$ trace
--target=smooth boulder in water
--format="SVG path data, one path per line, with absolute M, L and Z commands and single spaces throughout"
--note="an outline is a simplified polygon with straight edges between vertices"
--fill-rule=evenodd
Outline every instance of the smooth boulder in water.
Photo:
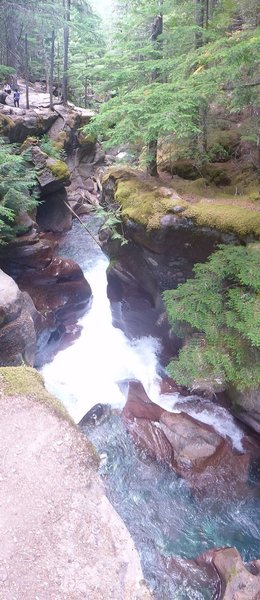
M 111 416 L 111 406 L 108 404 L 104 404 L 98 403 L 88 411 L 80 421 L 77 425 L 81 428 L 85 428 L 90 427 L 102 422 L 107 419 Z
M 232 448 L 230 441 L 221 436 L 212 426 L 202 422 L 183 412 L 170 412 L 150 401 L 141 383 L 134 381 L 129 384 L 128 398 L 122 414 L 123 419 L 129 432 L 134 439 L 148 454 L 156 459 L 166 463 L 175 470 L 177 474 L 187 480 L 193 490 L 198 494 L 216 494 L 216 488 L 227 491 L 233 496 L 247 491 L 247 480 L 250 457 L 247 451 L 240 453 Z

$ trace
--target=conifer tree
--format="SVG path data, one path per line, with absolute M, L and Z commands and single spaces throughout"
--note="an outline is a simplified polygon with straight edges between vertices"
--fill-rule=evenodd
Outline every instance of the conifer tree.
M 152 23 L 158 14 L 158 4 L 155 0 L 138 2 L 130 0 L 126 4 L 118 3 L 118 18 L 114 39 L 100 69 L 100 76 L 103 81 L 101 88 L 109 96 L 109 91 L 113 90 L 113 97 L 101 107 L 100 112 L 88 129 L 98 135 L 104 136 L 107 145 L 119 145 L 127 141 L 131 144 L 146 145 L 149 165 L 149 148 L 158 137 L 162 141 L 172 135 L 176 141 L 186 139 L 192 153 L 197 152 L 193 142 L 198 140 L 200 151 L 206 156 L 207 145 L 206 128 L 207 111 L 213 101 L 231 111 L 239 110 L 250 103 L 253 111 L 256 110 L 260 78 L 258 57 L 260 40 L 256 22 L 255 0 L 249 0 L 247 4 L 242 0 L 237 3 L 232 0 L 185 0 L 165 0 L 161 10 L 164 28 L 160 44 L 155 46 L 151 34 Z M 152 170 L 156 175 L 156 166 Z

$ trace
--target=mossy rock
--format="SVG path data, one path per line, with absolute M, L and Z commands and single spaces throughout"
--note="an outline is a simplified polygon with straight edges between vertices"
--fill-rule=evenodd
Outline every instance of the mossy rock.
M 121 207 L 123 219 L 126 220 L 130 219 L 137 223 L 146 227 L 148 231 L 158 229 L 160 226 L 161 218 L 172 211 L 176 207 L 180 207 L 180 200 L 174 199 L 171 197 L 165 197 L 158 188 L 154 188 L 135 178 L 130 179 L 118 181 L 116 189 L 115 198 Z M 187 203 L 181 201 L 184 209 Z
M 12 119 L 9 116 L 2 113 L 0 113 L 0 133 L 3 134 L 7 134 L 10 129 L 14 127 L 14 123 Z
M 47 164 L 47 166 L 55 177 L 59 180 L 66 182 L 68 181 L 70 177 L 70 173 L 67 165 L 64 161 L 60 160 L 58 160 L 48 159 Z
M 73 421 L 66 409 L 59 400 L 47 392 L 44 386 L 44 382 L 42 376 L 33 368 L 25 366 L 19 366 L 15 367 L 0 367 L 0 387 L 5 396 L 25 396 L 31 398 L 36 401 L 44 404 L 59 416 L 67 420 L 68 422 L 73 423 Z
M 239 157 L 239 145 L 241 140 L 240 133 L 235 130 L 226 130 L 222 131 L 218 130 L 211 142 L 208 152 L 212 162 L 224 162 L 228 160 L 234 156 Z
M 192 204 L 177 196 L 172 189 L 172 195 L 164 195 L 164 188 L 154 185 L 141 174 L 132 169 L 111 168 L 103 178 L 103 187 L 109 186 L 109 181 L 112 181 L 115 189 L 114 195 L 115 199 L 122 210 L 122 216 L 125 221 L 131 219 L 137 224 L 144 226 L 148 231 L 160 229 L 162 217 L 174 213 L 175 219 L 175 226 L 178 227 L 178 219 L 192 220 L 195 225 L 234 234 L 241 238 L 251 235 L 260 237 L 260 212 L 252 206 L 245 206 L 232 198 L 232 203 L 224 198 L 210 201 L 203 199 L 199 202 Z
M 69 140 L 69 133 L 64 130 L 61 130 L 53 141 L 53 146 L 59 151 L 60 151 L 64 149 Z
M 38 138 L 33 136 L 28 136 L 24 142 L 22 144 L 19 149 L 20 153 L 24 152 L 25 151 L 33 146 L 39 145 L 38 144 Z
M 86 147 L 90 147 L 95 146 L 97 142 L 97 138 L 93 135 L 89 134 L 85 135 L 81 132 L 79 132 L 78 137 L 78 142 L 80 146 L 81 147 L 85 148 Z
M 0 400 L 8 396 L 13 398 L 18 397 L 23 397 L 32 400 L 35 404 L 40 403 L 45 406 L 48 410 L 59 418 L 66 421 L 76 429 L 76 425 L 72 418 L 62 403 L 54 396 L 47 391 L 44 386 L 44 381 L 41 375 L 33 368 L 25 366 L 18 366 L 16 367 L 0 367 Z M 93 466 L 95 470 L 99 468 L 100 459 L 96 449 L 88 439 L 84 437 L 85 446 L 91 460 L 88 464 Z
M 228 204 L 219 201 L 214 203 L 203 201 L 196 204 L 190 204 L 184 214 L 188 217 L 192 218 L 198 226 L 204 227 L 208 227 L 219 230 L 223 232 L 233 232 L 241 238 L 249 235 L 260 236 L 260 212 L 252 210 L 248 207 L 244 207 L 238 204 Z

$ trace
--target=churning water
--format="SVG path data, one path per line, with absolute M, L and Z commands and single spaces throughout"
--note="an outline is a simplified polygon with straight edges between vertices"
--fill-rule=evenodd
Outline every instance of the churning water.
M 53 361 L 42 368 L 47 389 L 61 399 L 76 422 L 80 420 L 92 406 L 98 403 L 107 403 L 116 408 L 122 408 L 125 403 L 125 397 L 118 387 L 117 382 L 128 379 L 137 379 L 142 383 L 151 399 L 157 397 L 157 377 L 156 370 L 158 361 L 157 356 L 160 347 L 158 341 L 151 337 L 144 337 L 131 342 L 122 331 L 113 327 L 110 306 L 106 291 L 107 286 L 106 275 L 108 260 L 99 248 L 78 223 L 74 223 L 73 230 L 66 235 L 65 243 L 61 245 L 60 253 L 68 258 L 73 258 L 82 268 L 93 292 L 93 303 L 91 309 L 79 322 L 82 329 L 80 338 L 75 341 L 73 345 L 57 354 Z
M 236 546 L 245 560 L 257 558 L 260 552 L 260 507 L 252 488 L 252 496 L 244 500 L 229 501 L 222 493 L 216 480 L 216 497 L 205 498 L 199 501 L 193 498 L 186 484 L 169 469 L 155 463 L 134 448 L 118 415 L 112 415 L 109 419 L 86 431 L 102 457 L 100 470 L 106 484 L 108 496 L 128 527 L 139 551 L 145 576 L 157 600 L 214 600 L 218 595 L 216 583 L 189 561 L 206 550 L 215 547 Z M 47 389 L 61 399 L 77 423 L 91 407 L 98 403 L 106 403 L 117 409 L 124 405 L 125 397 L 116 382 L 134 378 L 142 382 L 150 398 L 172 411 L 181 410 L 175 405 L 182 400 L 178 394 L 158 397 L 158 367 L 159 342 L 150 336 L 132 342 L 119 330 L 113 327 L 110 309 L 106 294 L 106 270 L 108 261 L 101 251 L 80 225 L 74 222 L 72 231 L 67 234 L 61 246 L 60 254 L 73 259 L 80 264 L 92 288 L 94 297 L 92 308 L 80 321 L 82 329 L 81 336 L 68 348 L 58 353 L 54 360 L 42 368 Z M 183 399 L 186 412 L 205 422 L 210 423 L 224 436 L 231 438 L 235 447 L 242 451 L 242 433 L 225 409 L 217 407 L 202 399 L 196 404 L 193 397 Z M 88 221 L 94 232 L 97 225 L 92 216 Z M 174 566 L 170 559 L 175 559 L 180 562 Z

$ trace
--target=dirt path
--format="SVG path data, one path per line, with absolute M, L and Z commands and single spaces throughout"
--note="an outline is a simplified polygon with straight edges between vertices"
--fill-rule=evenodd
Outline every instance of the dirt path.
M 0 394 L 0 534 L 1 538 L 0 553 L 0 600 L 128 600 L 149 600 L 150 596 L 142 581 L 143 577 L 137 552 L 126 528 L 106 498 L 99 478 L 96 474 L 96 457 L 79 431 L 63 419 L 52 413 L 46 406 L 24 397 L 6 397 Z

